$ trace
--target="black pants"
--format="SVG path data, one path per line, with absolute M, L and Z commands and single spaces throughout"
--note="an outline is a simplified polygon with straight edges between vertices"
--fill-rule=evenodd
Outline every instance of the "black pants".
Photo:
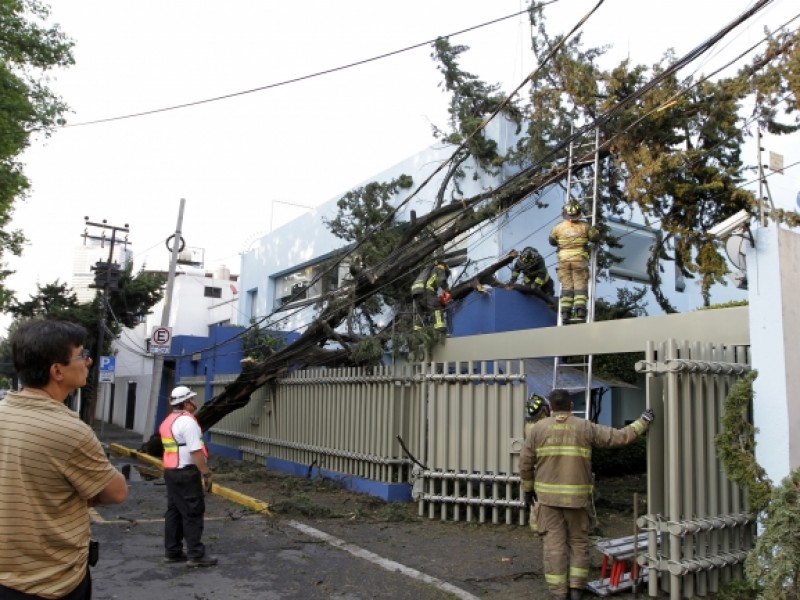
M 61 600 L 91 600 L 91 580 L 88 567 L 87 566 L 86 574 L 83 580 L 79 583 L 77 587 L 65 596 L 62 597 Z M 0 585 L 0 600 L 35 600 L 40 599 L 43 597 L 17 591 Z
M 165 546 L 166 556 L 171 557 L 179 556 L 183 551 L 183 542 L 185 538 L 187 556 L 193 559 L 202 557 L 205 553 L 205 547 L 201 540 L 204 526 L 204 515 L 205 509 L 204 494 L 201 474 L 194 465 L 180 469 L 165 469 L 164 476 L 167 492 L 167 509 L 165 515 Z

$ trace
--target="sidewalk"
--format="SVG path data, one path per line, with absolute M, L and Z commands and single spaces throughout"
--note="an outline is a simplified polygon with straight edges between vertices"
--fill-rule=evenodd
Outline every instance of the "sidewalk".
M 100 442 L 106 447 L 111 443 L 116 443 L 135 450 L 139 450 L 143 442 L 143 435 L 135 431 L 123 428 L 117 425 L 111 424 L 97 420 L 92 426 Z

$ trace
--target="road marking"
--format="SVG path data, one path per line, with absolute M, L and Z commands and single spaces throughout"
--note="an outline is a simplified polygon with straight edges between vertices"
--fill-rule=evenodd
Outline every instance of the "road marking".
M 480 600 L 478 597 L 449 583 L 378 555 L 302 523 L 291 520 L 287 523 L 294 528 L 310 536 L 321 540 L 333 546 L 341 549 L 355 556 L 371 562 L 390 572 L 397 572 L 435 587 L 451 594 L 463 600 Z

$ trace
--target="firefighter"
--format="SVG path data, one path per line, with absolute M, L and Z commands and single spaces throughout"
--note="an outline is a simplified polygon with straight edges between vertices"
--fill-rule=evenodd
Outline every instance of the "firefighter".
M 419 331 L 424 327 L 427 321 L 433 320 L 433 328 L 439 331 L 446 331 L 443 310 L 451 300 L 448 278 L 451 270 L 442 258 L 436 258 L 433 264 L 423 269 L 416 278 L 411 289 L 411 293 L 415 308 L 414 330 Z
M 522 275 L 522 284 L 532 289 L 542 295 L 551 298 L 554 294 L 554 283 L 548 272 L 543 258 L 535 248 L 530 247 L 526 247 L 514 263 L 512 267 L 511 278 L 505 288 L 511 288 L 517 281 L 520 275 Z
M 524 491 L 532 490 L 536 495 L 539 512 L 537 522 L 539 534 L 543 539 L 544 573 L 546 582 L 554 598 L 561 600 L 580 600 L 588 578 L 590 513 L 592 489 L 591 452 L 593 447 L 615 448 L 630 444 L 647 431 L 655 416 L 652 409 L 645 410 L 640 418 L 624 428 L 616 429 L 579 418 L 572 413 L 573 406 L 568 391 L 556 388 L 548 396 L 553 415 L 536 422 L 526 437 L 520 455 L 520 476 Z
M 526 402 L 524 419 L 525 421 L 523 439 L 527 437 L 530 431 L 535 423 L 551 415 L 551 408 L 548 400 L 539 394 L 532 393 Z M 524 490 L 524 500 L 525 506 L 529 511 L 529 526 L 533 532 L 538 532 L 537 520 L 538 516 L 538 504 L 534 493 L 532 489 Z
M 580 205 L 576 200 L 570 199 L 564 207 L 562 212 L 564 219 L 553 228 L 549 236 L 549 243 L 557 248 L 558 263 L 557 272 L 561 286 L 560 303 L 562 322 L 585 321 L 587 316 L 587 306 L 589 271 L 589 244 L 596 241 L 599 236 L 598 230 L 582 220 L 582 213 Z

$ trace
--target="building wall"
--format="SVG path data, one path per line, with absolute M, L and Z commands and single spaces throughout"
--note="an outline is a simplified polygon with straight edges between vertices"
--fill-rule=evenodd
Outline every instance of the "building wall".
M 176 357 L 197 352 L 203 348 L 216 348 L 213 330 L 230 330 L 239 323 L 237 277 L 224 270 L 208 274 L 202 269 L 180 267 L 175 276 L 168 325 L 172 330 L 172 341 L 170 351 L 165 357 L 160 396 L 165 396 L 170 383 L 188 374 L 184 372 L 174 374 Z M 116 356 L 115 381 L 112 414 L 110 401 L 103 407 L 99 401 L 97 416 L 106 419 L 110 418 L 111 422 L 144 433 L 148 405 L 150 400 L 154 360 L 154 355 L 148 352 L 148 343 L 154 327 L 161 326 L 164 307 L 163 299 L 143 321 L 133 329 L 125 329 L 113 345 Z M 236 373 L 241 352 L 238 347 L 234 350 L 228 349 L 224 365 Z M 217 365 L 223 358 L 219 351 L 213 350 L 210 362 L 203 361 L 203 370 L 197 376 L 204 375 L 207 368 L 216 373 Z M 220 298 L 206 296 L 206 288 L 218 288 Z M 129 391 L 135 388 L 135 407 L 129 407 Z M 186 360 L 187 369 L 191 369 L 192 361 Z M 213 327 L 224 323 L 228 327 Z M 134 415 L 131 424 L 131 410 Z M 200 352 L 202 360 L 205 353 Z

